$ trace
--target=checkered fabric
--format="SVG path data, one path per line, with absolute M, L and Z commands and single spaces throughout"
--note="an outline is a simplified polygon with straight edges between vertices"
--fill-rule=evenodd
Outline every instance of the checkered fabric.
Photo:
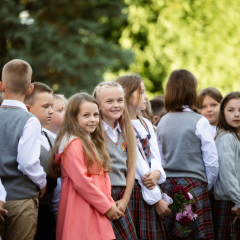
M 215 200 L 214 209 L 214 213 L 213 211 L 215 222 L 214 221 L 215 239 L 218 240 L 240 240 L 240 220 L 239 218 L 233 226 L 233 221 L 235 217 L 236 216 L 231 213 L 231 208 L 235 205 L 233 202 L 229 201 L 223 201 Z
M 182 232 L 180 237 L 197 238 L 214 239 L 214 235 L 212 215 L 211 205 L 209 197 L 206 183 L 200 180 L 192 178 L 168 178 L 162 185 L 162 191 L 167 194 L 173 199 L 173 192 L 176 186 L 181 186 L 186 187 L 187 191 L 191 190 L 191 192 L 196 201 L 197 205 L 197 209 L 195 213 L 199 215 L 196 220 L 191 222 L 187 230 L 193 230 L 189 233 Z M 179 231 L 177 230 L 181 225 L 176 219 L 175 213 L 165 218 L 165 226 L 170 234 L 173 236 L 179 236 Z
M 136 240 L 137 238 L 137 236 L 134 224 L 132 215 L 128 204 L 125 213 L 125 217 L 122 217 L 119 219 L 111 222 L 115 235 L 116 239 L 119 240 Z M 120 200 L 123 196 L 124 195 L 125 187 L 120 187 L 116 186 L 118 187 L 112 187 L 112 191 L 111 192 L 112 198 L 116 201 Z
M 134 224 L 136 228 L 137 235 L 139 239 L 158 240 L 168 240 L 169 238 L 164 226 L 163 219 L 159 217 L 157 213 L 154 205 L 148 205 L 143 199 L 141 190 L 141 186 L 139 185 L 137 180 L 136 179 L 134 186 L 130 199 L 129 204 L 130 209 L 133 215 Z

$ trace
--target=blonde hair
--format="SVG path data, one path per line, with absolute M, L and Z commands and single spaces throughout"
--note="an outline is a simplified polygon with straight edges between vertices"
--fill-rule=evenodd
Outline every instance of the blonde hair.
M 126 103 L 124 97 L 124 109 L 123 114 L 118 120 L 121 129 L 123 134 L 123 136 L 127 144 L 127 168 L 131 168 L 135 166 L 136 156 L 136 139 L 134 131 L 132 126 L 130 117 Z M 101 100 L 101 94 L 104 89 L 117 88 L 121 89 L 124 96 L 124 91 L 121 85 L 115 82 L 103 82 L 99 84 L 95 87 L 95 89 L 93 95 L 100 104 Z
M 14 59 L 5 64 L 3 68 L 2 75 L 2 81 L 5 82 L 6 86 L 6 90 L 11 92 L 15 94 L 19 94 L 26 95 L 27 92 L 31 83 L 32 72 L 32 68 L 31 67 L 27 62 L 20 59 Z
M 53 94 L 54 100 L 61 100 L 65 103 L 64 104 L 66 108 L 68 101 L 64 96 L 63 94 Z
M 90 134 L 91 138 L 90 139 L 88 135 L 79 125 L 77 119 L 81 106 L 85 102 L 90 102 L 96 104 L 98 107 L 98 102 L 90 95 L 86 93 L 77 93 L 71 97 L 67 106 L 65 115 L 57 136 L 53 149 L 51 159 L 49 170 L 49 174 L 53 177 L 60 177 L 60 167 L 56 164 L 55 159 L 55 154 L 58 153 L 58 149 L 61 143 L 65 138 L 67 143 L 71 136 L 75 136 L 81 139 L 82 144 L 84 153 L 86 157 L 87 162 L 86 164 L 89 174 L 91 174 L 91 166 L 95 163 L 97 167 L 103 167 L 105 172 L 110 172 L 110 158 L 108 153 L 105 147 L 105 142 L 101 120 L 100 120 L 99 124 L 94 132 Z M 65 148 L 64 152 L 67 150 Z

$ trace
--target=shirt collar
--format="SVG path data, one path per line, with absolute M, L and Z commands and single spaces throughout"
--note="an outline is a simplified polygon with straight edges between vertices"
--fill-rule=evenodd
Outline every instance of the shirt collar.
M 11 100 L 7 99 L 3 101 L 2 106 L 6 106 L 17 107 L 23 108 L 24 110 L 28 111 L 26 105 L 22 102 L 15 100 Z
M 120 133 L 121 131 L 121 129 L 118 121 L 116 127 L 112 130 L 111 126 L 110 126 L 102 120 L 104 128 L 104 131 L 107 131 L 109 129 L 113 131 L 118 129 L 119 131 Z
M 184 107 L 183 112 L 192 112 L 194 111 L 190 109 L 189 106 L 185 105 L 184 104 L 183 109 Z

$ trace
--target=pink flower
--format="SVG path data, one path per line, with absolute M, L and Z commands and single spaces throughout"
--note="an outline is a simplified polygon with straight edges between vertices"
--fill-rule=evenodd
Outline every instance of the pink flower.
M 178 213 L 177 212 L 176 219 L 178 221 L 180 221 L 183 217 L 183 216 L 182 212 Z
M 187 211 L 191 211 L 192 207 L 192 205 L 190 203 L 189 205 L 185 205 L 186 212 Z

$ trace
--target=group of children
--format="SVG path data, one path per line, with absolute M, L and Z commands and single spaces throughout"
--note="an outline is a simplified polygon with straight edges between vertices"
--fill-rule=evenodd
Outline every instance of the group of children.
M 240 239 L 240 153 L 240 92 L 232 92 L 223 98 L 220 92 L 214 88 L 203 89 L 197 96 L 197 81 L 194 75 L 186 70 L 174 70 L 168 80 L 164 99 L 158 98 L 148 101 L 143 80 L 139 75 L 124 75 L 111 82 L 103 82 L 96 86 L 92 95 L 85 93 L 76 93 L 68 101 L 61 95 L 55 95 L 50 87 L 45 84 L 36 82 L 31 84 L 32 69 L 27 62 L 17 59 L 9 62 L 3 68 L 0 89 L 4 99 L 0 108 L 0 217 L 0 235 L 3 240 L 39 239 L 75 240 L 148 239 L 152 240 L 189 239 Z M 190 191 L 196 202 L 196 209 L 197 218 L 188 225 L 189 231 L 180 234 L 179 225 L 169 206 L 173 201 L 176 186 L 181 186 Z

